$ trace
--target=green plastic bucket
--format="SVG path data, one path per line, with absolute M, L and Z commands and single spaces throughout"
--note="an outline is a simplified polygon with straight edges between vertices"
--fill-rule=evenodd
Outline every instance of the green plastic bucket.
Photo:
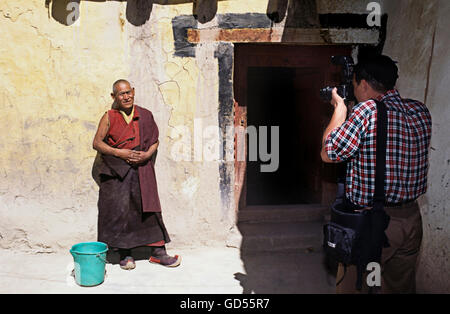
M 84 242 L 73 245 L 70 252 L 74 259 L 75 280 L 78 285 L 83 286 L 94 286 L 103 283 L 105 276 L 106 253 L 108 250 L 107 244 L 100 242 Z

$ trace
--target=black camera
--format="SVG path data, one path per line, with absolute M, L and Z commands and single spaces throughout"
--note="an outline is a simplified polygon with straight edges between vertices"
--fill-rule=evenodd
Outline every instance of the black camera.
M 331 59 L 332 64 L 342 66 L 342 85 L 336 86 L 337 92 L 346 102 L 349 101 L 355 100 L 352 81 L 353 79 L 353 69 L 354 65 L 353 58 L 349 56 L 332 56 Z M 334 87 L 328 86 L 319 90 L 319 94 L 321 99 L 327 102 L 330 102 L 332 98 L 332 91 Z

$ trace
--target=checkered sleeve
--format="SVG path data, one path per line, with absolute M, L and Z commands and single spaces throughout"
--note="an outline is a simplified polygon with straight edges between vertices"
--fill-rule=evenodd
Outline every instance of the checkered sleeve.
M 341 162 L 352 158 L 357 152 L 360 146 L 362 139 L 364 139 L 369 123 L 369 116 L 376 106 L 375 102 L 370 100 L 359 104 L 355 107 L 347 120 L 339 127 L 334 129 L 327 137 L 325 143 L 325 149 L 328 156 L 332 161 Z

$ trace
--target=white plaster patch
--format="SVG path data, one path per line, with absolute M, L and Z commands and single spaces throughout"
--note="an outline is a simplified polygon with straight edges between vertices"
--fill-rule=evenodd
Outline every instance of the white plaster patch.
M 182 189 L 181 187 L 182 194 L 188 198 L 188 199 L 192 199 L 195 193 L 197 192 L 199 184 L 199 179 L 194 177 L 190 177 L 182 183 Z

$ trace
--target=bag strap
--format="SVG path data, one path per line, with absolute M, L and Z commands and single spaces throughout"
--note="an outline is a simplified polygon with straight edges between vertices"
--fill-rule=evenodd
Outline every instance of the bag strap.
M 357 266 L 357 276 L 356 289 L 361 290 L 362 286 L 362 276 L 369 262 L 381 262 L 382 248 L 390 246 L 385 231 L 389 223 L 389 217 L 384 210 L 385 199 L 384 186 L 386 163 L 387 133 L 387 111 L 385 103 L 375 100 L 377 106 L 377 124 L 376 153 L 375 178 L 375 189 L 372 208 L 370 212 L 370 224 L 367 230 L 367 234 L 369 242 L 363 246 L 361 259 Z
M 385 105 L 382 101 L 375 100 L 377 107 L 377 127 L 376 150 L 376 156 L 375 179 L 375 189 L 373 201 L 373 209 L 378 210 L 383 210 L 385 201 L 384 184 L 385 179 L 386 163 L 387 134 L 387 110 Z
M 384 102 L 379 101 L 375 99 L 371 99 L 376 103 L 377 109 L 377 123 L 376 127 L 377 131 L 376 146 L 376 154 L 375 177 L 375 189 L 373 201 L 373 210 L 384 210 L 385 199 L 384 186 L 386 167 L 386 160 L 387 138 L 387 110 Z M 338 177 L 338 185 L 345 185 L 345 180 L 346 176 L 344 175 Z M 345 192 L 341 192 L 345 199 Z

